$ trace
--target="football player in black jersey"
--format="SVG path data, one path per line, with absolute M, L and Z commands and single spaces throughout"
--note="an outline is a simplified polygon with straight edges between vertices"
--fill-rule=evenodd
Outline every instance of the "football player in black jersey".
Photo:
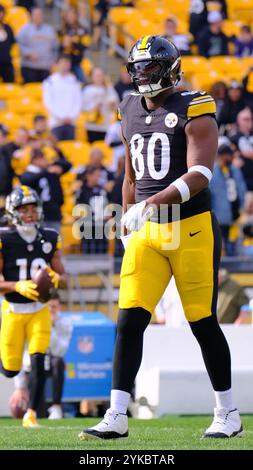
M 215 416 L 212 424 L 205 433 L 205 437 L 215 438 L 230 437 L 242 434 L 242 426 L 239 414 L 233 403 L 231 387 L 231 368 L 229 347 L 217 321 L 216 313 L 217 293 L 217 278 L 221 243 L 217 222 L 211 211 L 208 184 L 212 176 L 212 169 L 217 150 L 218 134 L 215 118 L 215 103 L 211 96 L 204 92 L 180 92 L 175 89 L 181 74 L 181 61 L 179 52 L 173 43 L 160 36 L 145 36 L 135 44 L 130 52 L 127 67 L 137 93 L 126 96 L 120 105 L 123 139 L 126 149 L 125 177 L 123 184 L 123 211 L 122 223 L 125 233 L 122 239 L 125 249 L 121 272 L 118 327 L 114 356 L 111 406 L 104 418 L 97 426 L 84 430 L 79 437 L 83 439 L 92 436 L 106 439 L 128 436 L 128 426 L 126 413 L 131 391 L 141 362 L 144 330 L 172 275 L 175 279 L 189 325 L 200 346 L 205 364 L 215 393 L 216 403 Z M 126 235 L 126 228 L 132 233 Z
M 55 288 L 66 286 L 66 280 L 60 254 L 60 240 L 58 234 L 54 230 L 40 227 L 40 221 L 42 217 L 42 208 L 40 200 L 36 192 L 27 186 L 22 186 L 14 189 L 6 199 L 6 211 L 11 223 L 11 227 L 0 232 L 0 271 L 4 280 L 0 282 L 0 292 L 5 296 L 2 304 L 1 349 L 0 371 L 7 377 L 11 378 L 17 375 L 22 366 L 22 358 L 26 340 L 28 344 L 28 349 L 31 359 L 30 394 L 29 407 L 23 419 L 23 427 L 38 427 L 36 416 L 36 410 L 43 392 L 45 376 L 44 371 L 44 357 L 49 345 L 51 328 L 51 323 L 48 305 L 38 301 L 39 294 L 36 289 L 36 285 L 32 280 L 33 276 L 39 268 L 46 267 Z

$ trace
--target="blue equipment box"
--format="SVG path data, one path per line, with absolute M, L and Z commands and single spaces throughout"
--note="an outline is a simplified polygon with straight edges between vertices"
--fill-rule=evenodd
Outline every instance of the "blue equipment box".
M 110 395 L 112 376 L 112 360 L 116 329 L 115 324 L 103 314 L 99 312 L 64 312 L 63 315 L 69 319 L 73 326 L 72 335 L 69 346 L 64 358 L 66 363 L 64 388 L 63 393 L 63 401 L 79 401 L 83 399 L 109 399 Z

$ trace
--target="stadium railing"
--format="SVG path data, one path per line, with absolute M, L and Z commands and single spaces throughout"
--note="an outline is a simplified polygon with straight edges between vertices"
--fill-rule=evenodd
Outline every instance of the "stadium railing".
M 103 254 L 80 254 L 66 255 L 63 259 L 66 272 L 69 276 L 69 280 L 67 290 L 62 292 L 62 300 L 66 300 L 69 310 L 73 310 L 73 303 L 79 303 L 81 308 L 84 309 L 88 299 L 95 303 L 95 309 L 98 309 L 100 303 L 106 300 L 108 307 L 108 313 L 109 317 L 112 317 L 114 300 L 113 293 L 114 257 L 108 253 Z M 97 276 L 101 283 L 99 287 L 93 289 L 93 293 L 89 292 L 89 299 L 87 298 L 85 286 L 84 288 L 80 282 L 80 278 L 87 275 L 88 276 L 94 275 Z

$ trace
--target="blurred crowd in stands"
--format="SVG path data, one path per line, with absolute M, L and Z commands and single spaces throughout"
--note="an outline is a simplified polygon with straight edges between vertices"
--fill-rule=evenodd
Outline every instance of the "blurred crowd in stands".
M 174 42 L 182 53 L 182 68 L 185 72 L 178 89 L 195 89 L 196 84 L 212 94 L 217 104 L 217 120 L 219 128 L 219 150 L 210 187 L 214 210 L 220 223 L 224 244 L 223 254 L 229 256 L 239 255 L 253 257 L 253 23 L 253 7 L 248 6 L 252 14 L 238 20 L 234 18 L 231 0 L 175 0 L 172 5 L 167 0 L 125 1 L 88 1 L 90 22 L 79 19 L 78 1 L 63 1 L 60 27 L 46 23 L 44 6 L 53 7 L 55 2 L 0 0 L 0 212 L 3 225 L 5 198 L 16 184 L 26 184 L 37 190 L 43 202 L 46 225 L 62 231 L 65 252 L 97 249 L 99 241 L 88 248 L 73 238 L 71 227 L 73 220 L 72 211 L 75 204 L 89 204 L 91 209 L 99 204 L 104 207 L 109 202 L 121 204 L 121 189 L 124 173 L 124 148 L 121 142 L 117 110 L 118 104 L 133 88 L 124 64 L 119 61 L 118 78 L 114 84 L 112 78 L 87 58 L 87 50 L 99 48 L 102 27 L 115 40 L 112 22 L 122 11 L 125 15 L 142 15 L 149 24 L 150 33 L 163 34 Z M 117 40 L 124 43 L 122 36 L 126 28 L 126 43 L 130 39 L 125 21 L 121 22 L 122 30 Z M 151 26 L 150 18 L 145 17 L 154 3 L 156 5 Z M 131 43 L 135 42 L 135 31 L 133 23 Z M 138 36 L 146 34 L 146 30 L 139 27 Z M 101 251 L 109 249 L 105 242 Z

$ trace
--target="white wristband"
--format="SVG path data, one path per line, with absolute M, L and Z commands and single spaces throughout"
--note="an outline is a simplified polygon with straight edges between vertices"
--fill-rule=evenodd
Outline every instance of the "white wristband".
M 212 173 L 210 169 L 204 166 L 200 165 L 194 165 L 188 169 L 188 173 L 193 172 L 198 172 L 200 173 L 207 178 L 209 183 L 212 178 Z
M 174 185 L 177 188 L 180 193 L 182 201 L 181 201 L 182 203 L 188 201 L 190 198 L 190 192 L 189 188 L 187 184 L 182 178 L 179 178 L 172 183 L 170 184 Z

